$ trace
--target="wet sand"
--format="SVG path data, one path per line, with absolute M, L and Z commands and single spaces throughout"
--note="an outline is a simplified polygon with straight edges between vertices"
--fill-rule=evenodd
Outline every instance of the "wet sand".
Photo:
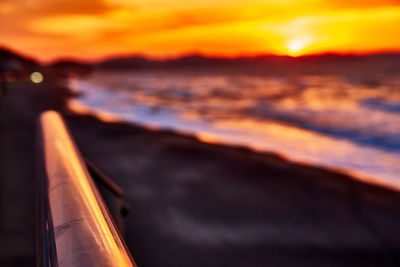
M 34 261 L 34 128 L 35 118 L 41 110 L 50 108 L 62 111 L 83 155 L 122 187 L 131 206 L 126 225 L 126 240 L 139 266 L 396 266 L 400 264 L 400 193 L 362 183 L 350 177 L 318 168 L 290 163 L 275 155 L 255 153 L 247 149 L 202 143 L 194 138 L 163 131 L 157 132 L 121 123 L 104 123 L 92 117 L 75 115 L 65 110 L 62 104 L 69 92 L 51 82 L 39 85 L 21 84 L 13 88 L 0 105 L 1 148 L 0 173 L 1 185 L 0 190 L 2 219 L 0 223 L 0 265 L 21 266 L 32 266 Z

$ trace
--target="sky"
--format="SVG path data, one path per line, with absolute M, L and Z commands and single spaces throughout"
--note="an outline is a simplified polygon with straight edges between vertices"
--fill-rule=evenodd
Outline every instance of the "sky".
M 197 53 L 212 56 L 233 57 L 247 55 L 272 54 L 296 56 L 308 54 L 333 52 L 338 53 L 369 53 L 393 51 L 400 51 L 400 0 L 229 0 L 75 0 L 0 0 L 0 46 L 8 47 L 46 62 L 61 58 L 73 58 L 87 60 L 96 60 L 115 55 L 138 54 L 154 58 L 165 58 Z

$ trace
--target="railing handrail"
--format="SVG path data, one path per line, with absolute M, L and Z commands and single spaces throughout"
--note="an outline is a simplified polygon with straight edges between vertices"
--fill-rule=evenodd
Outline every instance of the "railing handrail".
M 39 217 L 40 239 L 39 245 L 40 249 L 38 266 L 136 266 L 104 203 L 102 198 L 85 165 L 84 161 L 77 148 L 60 114 L 54 111 L 45 111 L 40 118 L 40 134 L 41 166 L 39 203 L 40 213 Z

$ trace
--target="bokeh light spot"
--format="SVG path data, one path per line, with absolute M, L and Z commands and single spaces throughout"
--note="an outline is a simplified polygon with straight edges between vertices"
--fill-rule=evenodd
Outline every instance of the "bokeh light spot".
M 30 76 L 31 81 L 34 83 L 40 83 L 42 82 L 44 78 L 42 73 L 38 72 L 33 72 Z

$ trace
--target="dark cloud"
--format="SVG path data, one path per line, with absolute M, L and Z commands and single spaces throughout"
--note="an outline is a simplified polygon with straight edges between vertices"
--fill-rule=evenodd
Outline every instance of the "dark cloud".
M 0 0 L 0 7 L 12 6 L 14 15 L 23 14 L 29 17 L 36 16 L 52 16 L 57 15 L 80 14 L 94 15 L 98 14 L 102 14 L 113 10 L 119 7 L 108 3 L 103 0 L 46 0 L 38 1 L 16 0 Z
M 107 12 L 115 8 L 115 7 L 108 4 L 103 1 L 99 0 L 83 0 L 85 1 L 79 0 L 48 0 L 46 4 L 42 5 L 37 5 L 38 9 L 43 11 L 48 12 L 55 14 L 98 14 Z

